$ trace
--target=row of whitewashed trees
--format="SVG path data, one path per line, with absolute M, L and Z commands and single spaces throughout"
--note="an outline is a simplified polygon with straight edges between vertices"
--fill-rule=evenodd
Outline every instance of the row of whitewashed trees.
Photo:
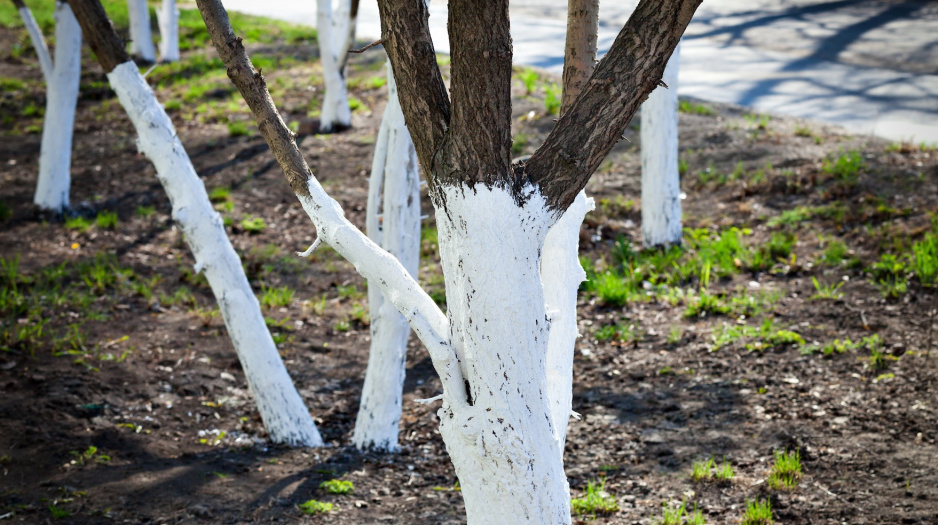
M 619 138 L 641 102 L 654 91 L 643 111 L 643 230 L 647 243 L 666 244 L 681 240 L 676 145 L 676 57 L 665 67 L 700 0 L 643 0 L 604 59 L 595 66 L 596 1 L 571 0 L 570 36 L 576 37 L 579 22 L 584 38 L 568 38 L 561 119 L 542 147 L 526 162 L 511 163 L 510 104 L 511 51 L 506 1 L 451 0 L 452 85 L 449 94 L 442 82 L 426 23 L 426 7 L 421 0 L 381 0 L 382 39 L 389 56 L 389 99 L 377 142 L 368 201 L 367 237 L 346 220 L 340 206 L 325 193 L 303 159 L 267 92 L 263 77 L 254 70 L 219 1 L 198 0 L 199 8 L 228 73 L 256 116 L 261 131 L 317 230 L 318 238 L 306 255 L 323 241 L 350 260 L 370 284 L 372 346 L 354 439 L 358 447 L 392 450 L 397 446 L 406 343 L 411 327 L 426 346 L 442 381 L 441 432 L 460 478 L 470 523 L 504 522 L 506 514 L 527 523 L 566 523 L 570 520 L 568 487 L 563 474 L 562 453 L 571 405 L 573 343 L 576 337 L 576 290 L 584 276 L 577 259 L 580 225 L 591 204 L 582 190 L 593 171 Z M 112 28 L 98 0 L 68 0 L 72 10 L 138 134 L 141 151 L 156 164 L 157 174 L 172 202 L 173 216 L 195 256 L 197 270 L 205 272 L 272 440 L 309 447 L 323 444 L 318 431 L 282 364 L 239 260 L 169 119 Z M 342 0 L 334 11 L 330 0 L 319 0 L 319 34 L 328 88 L 321 126 L 348 126 L 344 79 L 345 60 L 354 35 L 354 3 Z M 436 209 L 448 307 L 445 315 L 415 281 L 420 231 L 418 163 L 428 179 L 430 199 Z M 659 161 L 645 156 L 660 144 L 667 150 Z M 662 80 L 672 89 L 655 89 Z M 339 79 L 330 83 L 328 68 Z

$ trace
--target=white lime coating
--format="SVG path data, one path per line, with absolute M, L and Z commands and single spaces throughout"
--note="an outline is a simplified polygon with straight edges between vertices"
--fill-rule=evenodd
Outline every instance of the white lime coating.
M 469 524 L 560 524 L 570 522 L 569 488 L 563 471 L 562 452 L 554 435 L 547 360 L 550 323 L 541 276 L 541 257 L 548 232 L 556 220 L 538 191 L 530 186 L 524 190 L 525 202 L 521 207 L 510 192 L 476 183 L 475 187 L 440 187 L 435 200 L 439 244 L 446 286 L 450 334 L 469 393 L 470 402 L 454 407 L 447 398 L 439 412 L 440 431 L 459 478 Z
M 150 25 L 149 9 L 146 0 L 128 0 L 129 37 L 131 46 L 130 50 L 131 54 L 149 62 L 155 62 L 156 58 Z
M 325 88 L 320 119 L 320 131 L 331 132 L 337 127 L 348 127 L 351 122 L 351 112 L 349 107 L 345 75 L 341 68 L 347 48 L 340 47 L 349 39 L 350 7 L 350 0 L 338 0 L 338 5 L 333 13 L 333 0 L 317 0 L 317 31 Z
M 309 413 L 290 378 L 267 328 L 257 300 L 244 273 L 240 259 L 228 239 L 221 218 L 211 205 L 207 193 L 174 129 L 172 122 L 133 62 L 127 62 L 119 65 L 106 76 L 138 133 L 137 147 L 154 163 L 158 177 L 172 204 L 173 217 L 196 259 L 196 271 L 204 271 L 216 299 L 259 411 L 272 441 L 297 446 L 322 446 L 323 442 Z
M 179 48 L 179 32 L 178 28 L 179 12 L 175 0 L 162 0 L 160 7 L 156 12 L 160 33 L 160 39 L 159 48 L 161 61 L 166 62 L 178 61 L 180 57 Z
M 658 86 L 641 107 L 641 143 L 642 165 L 641 198 L 643 244 L 647 247 L 662 245 L 680 244 L 682 236 L 680 181 L 678 166 L 678 96 L 677 89 L 680 48 L 679 44 L 668 62 L 662 80 L 668 87 Z
M 46 43 L 43 35 L 31 11 L 27 6 L 18 9 L 18 11 L 35 50 L 40 64 L 40 67 L 47 85 L 51 83 L 53 68 L 52 60 Z
M 367 234 L 372 240 L 398 259 L 412 277 L 416 277 L 419 264 L 420 242 L 420 202 L 418 161 L 410 135 L 406 127 L 391 69 L 388 63 L 388 101 L 378 134 L 370 181 L 366 218 Z M 402 410 L 402 391 L 405 374 L 406 350 L 411 327 L 406 320 L 385 297 L 377 286 L 368 285 L 371 345 L 359 410 L 353 435 L 353 443 L 360 449 L 391 451 L 398 449 L 399 422 Z
M 52 67 L 52 74 L 48 77 L 46 106 L 41 143 L 38 180 L 33 202 L 42 209 L 60 212 L 69 206 L 70 178 L 70 168 L 74 123 L 81 73 L 81 44 L 82 36 L 80 26 L 67 3 L 57 1 L 54 15 L 56 44 L 54 52 L 55 58 Z
M 576 308 L 579 285 L 586 277 L 578 256 L 580 228 L 586 214 L 594 208 L 594 201 L 581 191 L 571 205 L 550 229 L 546 238 L 541 261 L 541 277 L 548 315 L 550 319 L 549 338 L 547 353 L 547 383 L 555 438 L 558 442 L 560 453 L 564 449 L 567 426 L 572 409 L 573 361 L 575 342 L 578 336 Z

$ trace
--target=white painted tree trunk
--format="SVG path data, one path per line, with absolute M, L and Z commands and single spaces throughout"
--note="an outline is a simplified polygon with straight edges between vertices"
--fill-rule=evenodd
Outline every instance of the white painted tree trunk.
M 175 0 L 162 0 L 159 10 L 157 12 L 157 18 L 161 37 L 159 45 L 160 55 L 160 59 L 164 62 L 169 62 L 178 61 L 180 57 L 179 48 L 179 32 L 178 28 L 179 12 Z
M 317 29 L 325 89 L 320 118 L 320 131 L 330 132 L 349 127 L 351 122 L 351 112 L 349 107 L 345 74 L 340 66 L 345 63 L 344 56 L 348 52 L 347 44 L 348 37 L 350 18 L 350 0 L 338 0 L 338 5 L 333 13 L 333 0 L 317 0 Z
M 57 2 L 54 16 L 55 22 L 55 59 L 52 65 L 52 72 L 47 81 L 47 96 L 39 163 L 39 174 L 33 202 L 42 209 L 60 212 L 69 206 L 70 176 L 70 166 L 74 123 L 81 73 L 81 29 L 68 4 L 63 2 Z
M 150 25 L 149 9 L 146 0 L 128 0 L 129 34 L 131 42 L 131 55 L 148 62 L 156 62 L 156 57 Z
M 668 63 L 662 79 L 668 87 L 658 86 L 641 106 L 641 143 L 642 165 L 641 198 L 643 244 L 647 247 L 662 245 L 680 244 L 682 237 L 680 186 L 678 166 L 678 96 L 677 91 L 680 45 L 678 45 Z
M 174 219 L 181 230 L 196 260 L 196 271 L 204 271 L 215 296 L 259 411 L 272 441 L 285 444 L 305 446 L 322 446 L 323 442 L 308 411 L 290 379 L 267 328 L 257 300 L 243 271 L 241 263 L 225 232 L 222 219 L 212 207 L 202 182 L 197 175 L 186 152 L 177 136 L 169 118 L 133 62 L 126 62 L 116 67 L 107 77 L 138 133 L 138 147 L 155 165 L 158 177 L 172 202 Z
M 473 187 L 441 187 L 442 195 L 435 199 L 441 256 L 446 285 L 450 336 L 470 397 L 469 402 L 454 406 L 446 400 L 439 412 L 441 433 L 460 481 L 469 524 L 561 524 L 570 522 L 569 488 L 563 471 L 562 450 L 556 436 L 548 372 L 552 367 L 547 361 L 550 320 L 542 278 L 541 254 L 554 219 L 538 191 L 530 187 L 525 193 L 531 195 L 522 209 L 508 191 L 477 184 Z M 579 283 L 580 275 L 556 276 Z M 569 244 L 569 235 L 560 235 L 560 245 Z M 576 215 L 569 216 L 570 222 L 578 224 Z
M 36 52 L 45 81 L 47 85 L 51 83 L 53 74 L 53 63 L 46 43 L 43 35 L 30 9 L 24 6 L 18 9 L 19 13 Z
M 419 264 L 420 240 L 420 204 L 418 163 L 415 150 L 405 123 L 391 69 L 388 64 L 388 101 L 378 134 L 369 187 L 366 224 L 368 237 L 399 260 L 410 275 L 416 278 Z M 368 294 L 370 318 L 371 348 L 353 438 L 355 446 L 363 450 L 395 451 L 398 446 L 399 423 L 402 409 L 402 389 L 405 376 L 406 347 L 410 332 L 409 323 L 384 296 L 379 287 L 369 283 Z

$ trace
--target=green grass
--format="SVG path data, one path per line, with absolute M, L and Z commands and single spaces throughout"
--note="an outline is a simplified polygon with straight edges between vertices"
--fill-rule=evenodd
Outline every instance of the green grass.
M 709 481 L 712 477 L 712 470 L 714 467 L 714 462 L 712 458 L 705 461 L 694 461 L 692 464 L 692 468 L 690 476 L 693 481 L 696 482 Z
M 858 179 L 860 171 L 867 167 L 860 152 L 855 150 L 844 153 L 842 150 L 835 158 L 834 154 L 823 160 L 821 171 L 828 174 L 832 175 L 838 179 L 850 183 L 856 183 Z
M 532 94 L 536 91 L 539 80 L 539 74 L 534 69 L 525 69 L 518 75 L 524 85 L 526 91 L 526 95 L 530 96 Z
M 311 499 L 299 505 L 299 510 L 305 514 L 312 515 L 331 512 L 333 509 L 333 504 L 329 503 L 321 502 L 317 500 Z
M 263 232 L 266 227 L 266 224 L 263 218 L 249 215 L 243 218 L 240 224 L 241 228 L 248 233 L 255 234 Z
M 116 229 L 118 222 L 118 217 L 116 212 L 103 211 L 98 213 L 95 219 L 95 223 L 98 228 L 105 229 L 109 229 L 113 230 Z
M 840 266 L 849 256 L 849 250 L 847 246 L 844 242 L 838 240 L 834 240 L 827 243 L 821 258 L 822 263 L 828 266 Z
M 928 233 L 922 241 L 914 243 L 912 250 L 913 254 L 911 262 L 912 269 L 921 283 L 926 286 L 933 286 L 938 285 L 938 233 Z
M 726 461 L 724 457 L 724 459 L 720 466 L 715 467 L 715 472 L 714 476 L 717 481 L 727 483 L 732 481 L 735 476 L 735 471 L 730 462 Z
M 318 487 L 332 494 L 348 494 L 354 492 L 354 485 L 352 481 L 336 479 L 331 479 L 333 480 L 323 481 Z
M 622 342 L 632 341 L 637 339 L 638 335 L 633 324 L 627 326 L 620 324 L 616 324 L 614 325 L 606 325 L 596 331 L 594 335 L 597 340 L 601 342 L 611 341 Z
M 247 123 L 241 122 L 231 122 L 227 124 L 229 135 L 232 137 L 244 136 L 248 136 L 251 134 L 248 127 Z
M 263 287 L 262 290 L 261 304 L 268 309 L 280 307 L 288 307 L 292 302 L 295 292 L 294 290 L 286 286 L 274 288 Z
M 66 218 L 64 225 L 66 229 L 73 230 L 80 232 L 84 232 L 88 230 L 93 223 L 90 219 L 80 216 L 76 216 L 74 217 Z
M 705 291 L 699 295 L 695 301 L 688 305 L 684 312 L 684 316 L 688 318 L 701 318 L 710 315 L 726 315 L 730 313 L 731 309 L 717 296 Z
M 775 263 L 786 263 L 792 253 L 793 248 L 797 241 L 797 237 L 793 234 L 789 232 L 773 232 L 770 237 L 769 241 L 760 245 L 752 254 L 749 268 L 756 271 L 765 271 L 771 269 Z
M 793 489 L 797 487 L 802 477 L 802 468 L 800 456 L 800 451 L 789 452 L 776 450 L 773 455 L 775 459 L 770 471 L 767 481 L 767 485 L 771 488 L 777 490 L 786 490 Z
M 222 203 L 227 202 L 231 200 L 231 192 L 230 187 L 226 186 L 220 186 L 212 189 L 209 194 L 209 198 L 212 203 Z
M 545 87 L 545 98 L 544 102 L 546 111 L 548 115 L 555 115 L 559 113 L 561 102 L 561 88 L 556 82 Z
M 571 499 L 571 509 L 574 515 L 582 516 L 587 515 L 595 516 L 613 514 L 619 510 L 619 506 L 615 498 L 609 494 L 605 492 L 605 477 L 595 481 L 589 481 L 582 497 Z
M 746 507 L 740 525 L 770 525 L 774 524 L 770 499 L 764 500 L 746 500 Z
M 679 100 L 678 111 L 681 113 L 694 114 L 708 116 L 717 114 L 716 112 L 709 106 L 692 102 L 688 100 Z
M 686 513 L 686 502 L 682 501 L 681 505 L 676 507 L 669 504 L 664 504 L 662 511 L 663 513 L 659 525 L 683 525 Z
M 808 299 L 811 300 L 837 300 L 843 298 L 843 293 L 839 291 L 844 284 L 844 282 L 838 282 L 825 285 L 819 282 L 816 277 L 812 276 L 812 282 L 816 291 L 817 292 Z

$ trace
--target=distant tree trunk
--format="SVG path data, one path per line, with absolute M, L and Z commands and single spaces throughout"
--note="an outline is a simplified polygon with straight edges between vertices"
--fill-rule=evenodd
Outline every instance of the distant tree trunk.
M 641 106 L 641 151 L 642 163 L 641 200 L 643 244 L 647 247 L 680 244 L 682 239 L 682 227 L 678 149 L 678 73 L 680 49 L 679 44 L 668 61 L 662 80 L 668 87 L 658 86 Z
M 144 62 L 151 63 L 156 62 L 156 56 L 152 36 L 150 22 L 149 9 L 146 0 L 128 0 L 129 33 L 131 42 L 131 55 Z
M 411 276 L 416 278 L 419 264 L 420 244 L 420 202 L 418 162 L 410 135 L 405 125 L 392 72 L 388 65 L 388 101 L 377 138 L 369 189 L 366 224 L 369 238 L 399 260 Z M 402 390 L 405 374 L 406 352 L 410 329 L 408 322 L 386 298 L 377 285 L 369 283 L 368 292 L 370 318 L 371 346 L 359 410 L 353 436 L 355 446 L 363 450 L 395 451 L 398 446 L 399 423 L 402 410 Z
M 59 212 L 69 206 L 71 155 L 75 116 L 81 73 L 81 49 L 82 31 L 67 3 L 57 2 L 54 16 L 55 22 L 55 59 L 51 66 L 51 74 L 47 76 L 47 93 L 39 162 L 39 174 L 33 202 L 42 209 Z M 48 49 L 44 47 L 36 49 L 42 62 L 44 54 L 48 58 Z
M 43 35 L 30 9 L 20 0 L 12 0 L 19 13 L 36 52 L 44 79 L 47 85 L 50 83 L 53 75 L 53 66 L 51 57 Z
M 166 62 L 178 61 L 180 57 L 179 50 L 179 31 L 178 27 L 179 13 L 175 0 L 162 0 L 159 10 L 157 12 L 157 18 L 161 37 L 159 47 L 161 61 Z
M 296 446 L 322 446 L 323 442 L 309 413 L 290 378 L 267 328 L 257 300 L 244 273 L 241 261 L 226 235 L 222 219 L 211 205 L 207 193 L 174 129 L 171 121 L 134 63 L 127 54 L 98 0 L 70 0 L 92 48 L 138 135 L 138 147 L 155 165 L 158 177 L 172 203 L 174 219 L 194 255 L 196 272 L 204 271 L 216 299 L 258 409 L 272 441 Z
M 338 0 L 337 8 L 333 11 L 333 0 L 317 0 L 317 31 L 325 90 L 321 110 L 320 131 L 325 132 L 341 131 L 350 127 L 351 119 L 344 68 L 345 56 L 348 52 L 351 9 L 350 0 Z
M 598 44 L 599 0 L 568 0 L 568 14 L 563 73 L 563 87 L 561 113 L 565 112 L 570 107 L 589 79 L 595 67 Z

